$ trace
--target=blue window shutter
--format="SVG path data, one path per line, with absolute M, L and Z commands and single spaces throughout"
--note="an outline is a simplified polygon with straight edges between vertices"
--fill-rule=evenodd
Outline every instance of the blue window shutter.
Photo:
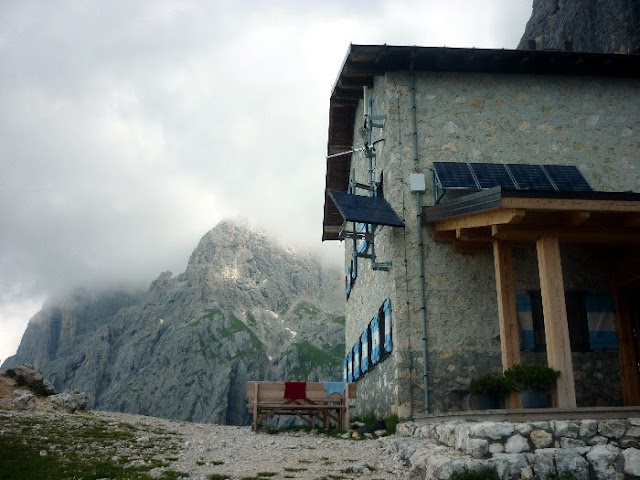
M 345 356 L 345 358 L 343 362 L 343 381 L 348 381 L 348 360 Z
M 352 382 L 353 380 L 353 355 L 352 351 L 350 351 L 347 356 L 347 382 Z
M 351 270 L 352 286 L 357 276 L 357 258 L 354 253 L 352 257 L 351 264 Z
M 346 294 L 347 298 L 348 298 L 351 292 L 352 284 L 351 286 L 352 281 L 351 277 L 352 273 L 352 269 L 350 265 L 347 269 L 345 280 L 345 284 Z
M 363 374 L 369 371 L 369 329 L 367 328 L 361 335 L 361 371 Z
M 585 298 L 589 335 L 589 345 L 591 350 L 618 350 L 618 340 L 615 325 L 615 316 L 612 299 L 610 295 L 586 295 Z
M 363 240 L 359 240 L 357 247 L 357 252 L 361 254 L 365 253 L 367 251 L 368 247 L 368 241 L 365 239 L 361 239 Z M 359 233 L 363 233 L 367 232 L 368 228 L 367 224 L 362 223 L 364 224 L 359 224 L 358 231 Z
M 391 353 L 393 349 L 392 334 L 392 316 L 391 301 L 390 299 L 386 299 L 383 305 L 383 309 L 385 317 L 384 347 L 384 351 L 387 353 Z
M 516 296 L 516 305 L 517 315 L 521 331 L 521 350 L 536 350 L 535 336 L 533 322 L 532 303 L 531 296 L 527 293 L 518 293 Z
M 361 374 L 360 360 L 361 358 L 360 354 L 361 348 L 359 341 L 353 346 L 353 375 L 355 380 L 359 379 Z
M 370 325 L 371 337 L 371 362 L 374 366 L 379 362 L 381 353 L 380 348 L 379 321 L 377 316 L 374 316 L 371 321 Z

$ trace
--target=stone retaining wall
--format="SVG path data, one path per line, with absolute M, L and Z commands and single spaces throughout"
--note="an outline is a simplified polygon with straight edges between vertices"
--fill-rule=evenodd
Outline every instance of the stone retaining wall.
M 435 424 L 404 423 L 399 425 L 397 431 L 399 435 L 421 439 L 430 445 L 430 449 L 446 447 L 458 452 L 450 457 L 449 462 L 442 462 L 435 468 L 433 464 L 434 455 L 416 455 L 416 448 L 408 459 L 415 470 L 420 469 L 441 472 L 427 478 L 447 478 L 456 465 L 467 468 L 487 464 L 495 467 L 502 479 L 544 478 L 570 471 L 579 479 L 623 479 L 640 477 L 640 417 L 621 420 L 556 420 L 520 423 L 500 422 L 450 422 Z M 419 458 L 423 458 L 423 465 L 419 466 Z

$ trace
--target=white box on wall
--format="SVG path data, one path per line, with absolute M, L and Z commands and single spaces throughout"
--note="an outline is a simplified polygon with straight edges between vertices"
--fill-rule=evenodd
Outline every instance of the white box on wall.
M 424 173 L 411 173 L 410 176 L 410 185 L 411 191 L 416 192 L 421 192 L 426 190 L 426 179 Z

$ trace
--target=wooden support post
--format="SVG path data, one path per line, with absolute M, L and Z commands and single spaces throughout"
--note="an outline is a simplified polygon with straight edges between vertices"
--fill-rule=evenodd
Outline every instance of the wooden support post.
M 344 403 L 344 413 L 342 427 L 345 432 L 349 427 L 350 405 L 350 401 L 351 389 L 352 383 L 345 383 L 345 390 L 343 399 Z
M 259 399 L 258 391 L 259 389 L 259 384 L 260 383 L 256 382 L 254 383 L 255 387 L 254 397 L 253 416 L 253 431 L 256 432 L 257 430 L 259 409 L 258 411 Z
M 558 237 L 543 237 L 536 242 L 544 320 L 548 365 L 561 372 L 557 385 L 557 407 L 564 408 L 576 408 L 576 400 L 570 341 L 568 327 L 559 242 Z
M 515 291 L 511 245 L 501 240 L 495 240 L 493 244 L 494 262 L 499 320 L 503 371 L 520 362 L 520 329 L 518 323 L 515 299 Z M 521 396 L 517 393 L 511 393 L 507 398 L 507 409 L 522 408 Z

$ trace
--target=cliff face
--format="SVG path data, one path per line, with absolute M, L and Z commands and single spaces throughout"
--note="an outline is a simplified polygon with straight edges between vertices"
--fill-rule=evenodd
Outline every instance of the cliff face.
M 535 40 L 537 50 L 551 49 L 565 50 L 565 42 L 571 42 L 573 51 L 608 53 L 640 53 L 640 3 L 636 0 L 534 0 L 532 15 L 527 24 L 525 32 L 517 49 L 527 49 L 529 40 Z
M 146 293 L 112 292 L 97 294 L 79 290 L 70 297 L 50 302 L 31 320 L 17 353 L 6 361 L 3 369 L 25 362 L 37 365 L 58 390 L 80 390 L 88 393 L 91 408 L 143 414 L 176 419 L 243 425 L 249 418 L 245 405 L 245 385 L 248 380 L 340 380 L 344 350 L 343 292 L 340 271 L 324 269 L 307 254 L 286 249 L 262 233 L 231 222 L 222 222 L 204 236 L 192 254 L 185 272 L 175 277 L 168 271 L 160 275 Z

